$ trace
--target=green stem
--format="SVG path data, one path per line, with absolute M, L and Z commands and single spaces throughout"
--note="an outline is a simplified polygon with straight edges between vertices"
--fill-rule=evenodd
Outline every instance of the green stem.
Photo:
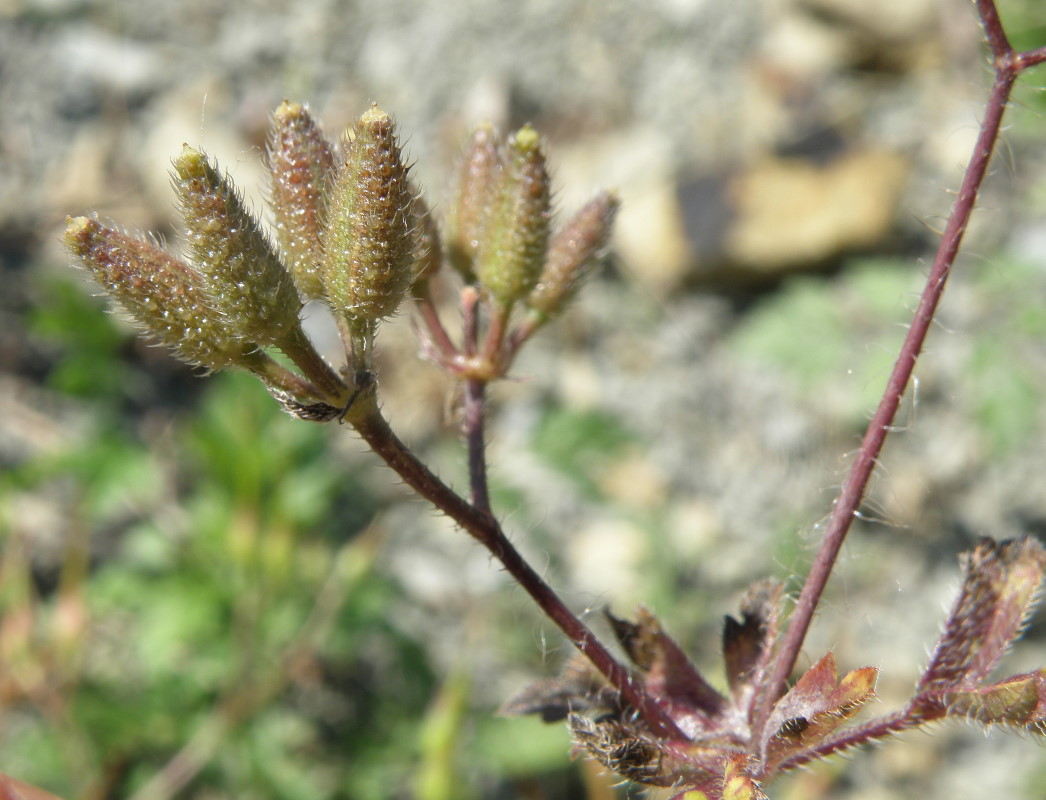
M 261 350 L 257 350 L 248 354 L 242 359 L 241 364 L 268 386 L 281 390 L 301 400 L 311 400 L 325 403 L 328 399 L 326 394 L 309 381 L 281 365 Z
M 348 396 L 348 389 L 335 370 L 321 357 L 300 327 L 295 327 L 292 332 L 281 344 L 281 349 L 302 371 L 319 390 L 326 393 L 325 402 L 337 406 L 344 404 Z

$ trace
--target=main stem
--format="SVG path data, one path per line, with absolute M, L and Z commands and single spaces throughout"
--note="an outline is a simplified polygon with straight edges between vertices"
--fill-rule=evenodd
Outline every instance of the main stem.
M 868 427 L 842 490 L 833 507 L 822 543 L 805 581 L 755 717 L 757 730 L 761 730 L 769 716 L 772 705 L 785 690 L 822 594 L 865 491 L 923 345 L 966 230 L 998 136 L 1006 104 L 1020 68 L 1004 53 L 997 53 L 995 80 L 978 137 L 917 309 L 879 405 Z M 990 37 L 994 49 L 998 42 Z
M 622 695 L 625 701 L 639 713 L 657 735 L 682 741 L 687 739 L 663 708 L 634 683 L 628 671 L 618 663 L 583 622 L 571 612 L 554 591 L 524 559 L 510 542 L 493 516 L 472 506 L 435 476 L 395 435 L 378 409 L 373 392 L 359 399 L 360 406 L 352 410 L 351 422 L 364 441 L 416 492 L 446 514 L 490 551 L 544 612 Z

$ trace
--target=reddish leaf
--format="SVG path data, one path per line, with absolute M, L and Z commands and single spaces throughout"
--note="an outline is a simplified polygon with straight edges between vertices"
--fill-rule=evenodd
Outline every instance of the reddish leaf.
M 567 664 L 559 676 L 533 683 L 525 688 L 505 703 L 500 710 L 501 715 L 514 716 L 540 714 L 544 722 L 556 722 L 566 719 L 570 713 L 595 709 L 606 711 L 619 711 L 618 694 L 610 689 L 603 678 L 595 670 L 583 655 L 577 653 Z
M 967 691 L 949 692 L 942 696 L 941 701 L 946 707 L 948 716 L 960 716 L 986 725 L 999 724 L 1028 728 L 1042 733 L 1046 724 L 1046 669 L 1033 673 L 1019 675 L 989 686 Z
M 644 687 L 652 697 L 668 702 L 677 716 L 683 713 L 703 728 L 710 727 L 712 719 L 721 715 L 727 707 L 727 700 L 713 688 L 696 669 L 675 641 L 663 632 L 656 618 L 647 610 L 641 607 L 637 612 L 637 622 L 633 623 L 614 617 L 609 611 L 605 612 L 618 639 L 632 660 L 644 673 Z M 683 724 L 684 730 L 694 727 Z
M 920 694 L 955 688 L 972 689 L 992 671 L 1009 646 L 1019 635 L 1031 609 L 1046 566 L 1046 552 L 1036 539 L 1027 537 L 1003 542 L 985 539 L 962 558 L 964 576 L 962 588 L 919 686 Z
M 829 652 L 803 675 L 792 688 L 776 703 L 766 730 L 772 734 L 766 743 L 767 763 L 778 763 L 784 758 L 825 738 L 856 713 L 867 702 L 874 697 L 874 688 L 878 670 L 869 666 L 849 672 L 837 683 L 835 657 Z
M 723 650 L 727 678 L 734 697 L 739 699 L 746 689 L 751 689 L 758 685 L 768 663 L 778 634 L 777 625 L 782 585 L 771 581 L 762 581 L 751 587 L 742 601 L 740 622 L 729 616 L 725 617 L 723 636 Z

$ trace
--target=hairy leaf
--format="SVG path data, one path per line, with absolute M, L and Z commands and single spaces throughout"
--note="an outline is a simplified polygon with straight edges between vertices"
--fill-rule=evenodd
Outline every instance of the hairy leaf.
M 770 736 L 766 743 L 767 763 L 774 763 L 825 738 L 856 713 L 866 702 L 874 697 L 874 688 L 878 670 L 869 666 L 849 672 L 837 682 L 835 657 L 830 651 L 809 669 L 776 704 L 766 729 Z
M 644 685 L 649 695 L 667 702 L 675 712 L 685 715 L 704 728 L 709 727 L 713 719 L 722 715 L 726 708 L 726 699 L 715 690 L 696 669 L 676 642 L 663 631 L 655 617 L 646 609 L 639 607 L 635 623 L 616 618 L 609 611 L 605 612 L 619 641 L 632 660 L 644 673 Z
M 1046 567 L 1046 552 L 1036 539 L 1026 537 L 999 542 L 984 538 L 972 552 L 964 554 L 962 562 L 964 571 L 963 585 L 919 686 L 920 694 L 955 688 L 972 688 L 989 675 L 1011 644 L 1019 635 L 1031 610 Z

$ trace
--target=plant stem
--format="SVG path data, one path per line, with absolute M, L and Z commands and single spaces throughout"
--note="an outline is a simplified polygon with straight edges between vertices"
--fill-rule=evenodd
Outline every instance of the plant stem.
M 966 230 L 998 136 L 1007 101 L 1017 76 L 1024 67 L 1020 59 L 1014 59 L 991 0 L 978 0 L 977 4 L 995 57 L 995 78 L 977 140 L 915 314 L 879 405 L 868 427 L 842 490 L 833 507 L 821 545 L 805 581 L 771 672 L 766 691 L 761 697 L 755 718 L 755 730 L 761 730 L 768 719 L 773 704 L 783 693 L 836 560 L 862 499 L 889 430 L 914 369 Z
M 258 350 L 246 355 L 242 361 L 242 365 L 267 385 L 284 391 L 298 398 L 307 398 L 317 401 L 324 401 L 328 399 L 326 394 L 305 378 L 286 368 L 262 351 Z
M 681 741 L 687 738 L 661 706 L 644 692 L 623 666 L 618 663 L 583 622 L 571 612 L 555 592 L 516 550 L 492 515 L 472 506 L 439 479 L 397 438 L 378 409 L 375 392 L 371 391 L 361 395 L 347 418 L 371 449 L 417 493 L 445 513 L 496 557 L 514 579 L 631 706 L 637 710 L 656 735 Z
M 466 443 L 472 505 L 480 512 L 492 517 L 492 512 L 489 495 L 485 449 L 485 396 L 486 382 L 475 378 L 466 378 L 465 385 L 463 430 Z M 464 330 L 464 347 L 466 356 L 471 359 L 475 355 L 479 337 L 478 296 L 473 290 L 462 294 Z
M 300 328 L 295 328 L 282 344 L 281 349 L 302 371 L 316 387 L 329 395 L 325 400 L 332 405 L 343 405 L 348 396 L 348 388 L 335 371 L 316 351 L 312 344 Z
M 415 289 L 415 303 L 431 340 L 446 361 L 451 361 L 458 355 L 458 351 L 440 318 L 433 299 L 429 280 L 424 282 L 424 286 Z
M 485 450 L 485 394 L 486 382 L 474 379 L 466 379 L 465 384 L 464 415 L 464 430 L 467 446 L 472 505 L 478 510 L 486 514 L 492 514 L 489 495 Z

